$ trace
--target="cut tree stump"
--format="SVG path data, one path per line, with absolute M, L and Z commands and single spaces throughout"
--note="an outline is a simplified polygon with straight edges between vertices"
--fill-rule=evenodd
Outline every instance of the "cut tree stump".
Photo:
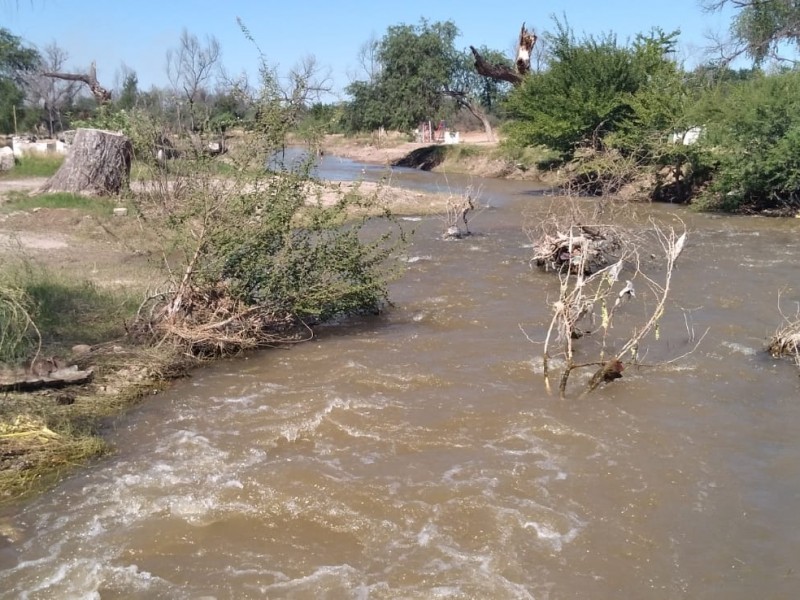
M 66 160 L 57 172 L 40 188 L 39 193 L 66 192 L 92 196 L 118 195 L 129 182 L 132 157 L 132 145 L 128 137 L 120 133 L 95 129 L 78 129 Z

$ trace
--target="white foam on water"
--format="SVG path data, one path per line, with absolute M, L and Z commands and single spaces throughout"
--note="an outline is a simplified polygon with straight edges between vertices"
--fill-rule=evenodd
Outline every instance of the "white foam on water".
M 573 542 L 578 536 L 581 528 L 573 527 L 564 533 L 561 533 L 552 526 L 547 524 L 530 521 L 522 526 L 527 529 L 531 528 L 535 530 L 538 538 L 550 546 L 553 551 L 561 552 L 564 544 Z
M 438 531 L 435 525 L 429 522 L 421 529 L 417 536 L 417 542 L 420 547 L 426 547 L 430 544 L 431 540 L 438 532 Z
M 337 397 L 328 402 L 323 408 L 297 423 L 283 426 L 280 431 L 280 436 L 289 442 L 296 442 L 303 434 L 310 434 L 316 431 L 323 422 L 327 416 L 337 409 L 346 410 L 350 410 L 350 401 L 342 399 Z
M 332 418 L 328 420 L 337 427 L 342 432 L 353 438 L 363 438 L 378 441 L 383 441 L 383 437 L 378 433 L 374 433 L 354 426 L 341 423 Z
M 409 264 L 413 264 L 422 261 L 428 261 L 432 260 L 432 255 L 421 255 L 417 256 L 406 257 L 403 261 Z
M 726 347 L 735 353 L 741 354 L 747 356 L 752 356 L 757 354 L 758 350 L 754 348 L 746 346 L 742 344 L 727 341 L 723 341 L 721 345 Z
M 233 405 L 240 405 L 246 407 L 250 407 L 258 402 L 260 408 L 268 408 L 268 406 L 263 404 L 263 393 L 259 392 L 260 393 L 255 393 L 238 396 L 213 396 L 208 399 L 216 404 Z
M 260 587 L 259 590 L 262 594 L 277 597 L 285 597 L 297 594 L 304 594 L 310 598 L 325 596 L 326 597 L 346 597 L 366 600 L 369 596 L 362 574 L 354 568 L 346 565 L 327 566 L 319 567 L 308 575 Z
M 63 599 L 100 600 L 104 590 L 114 590 L 129 597 L 147 597 L 140 594 L 158 593 L 159 597 L 167 591 L 172 599 L 185 597 L 172 588 L 170 584 L 146 571 L 142 571 L 135 565 L 117 566 L 93 559 L 74 559 L 61 562 L 52 574 L 43 578 L 38 578 L 24 590 L 20 590 L 17 597 L 24 600 L 48 597 Z

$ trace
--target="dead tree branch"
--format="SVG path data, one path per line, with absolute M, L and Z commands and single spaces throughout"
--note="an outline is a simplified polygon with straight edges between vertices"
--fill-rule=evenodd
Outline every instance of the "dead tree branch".
M 530 63 L 532 52 L 538 38 L 534 32 L 527 29 L 524 22 L 520 31 L 515 62 L 515 68 L 511 68 L 506 65 L 488 62 L 473 45 L 469 47 L 475 59 L 475 70 L 482 76 L 510 83 L 515 86 L 520 85 L 524 79 L 530 72 Z
M 778 307 L 784 322 L 770 339 L 767 349 L 773 357 L 788 357 L 793 358 L 798 367 L 800 367 L 800 302 L 796 308 L 795 314 L 788 317 L 781 307 L 781 300 L 779 296 L 778 303 Z
M 77 73 L 43 72 L 42 76 L 69 81 L 82 82 L 88 86 L 98 105 L 103 105 L 109 102 L 112 96 L 111 92 L 102 86 L 98 81 L 96 75 L 96 63 L 93 61 L 87 74 Z
M 550 222 L 545 221 L 532 238 L 534 245 L 534 256 L 531 262 L 544 270 L 556 270 L 559 278 L 558 298 L 552 305 L 552 314 L 545 336 L 543 348 L 543 370 L 546 386 L 550 388 L 552 359 L 557 355 L 564 360 L 558 384 L 560 395 L 565 396 L 570 375 L 577 369 L 593 368 L 594 372 L 587 385 L 586 392 L 593 391 L 602 383 L 620 378 L 627 365 L 640 365 L 639 348 L 652 333 L 659 339 L 659 324 L 664 314 L 670 291 L 675 264 L 685 247 L 687 234 L 651 220 L 643 231 L 607 225 L 582 225 L 588 215 L 583 215 L 576 202 L 574 208 L 560 218 L 552 214 Z M 635 302 L 654 306 L 646 313 L 643 324 L 633 323 L 629 333 L 621 338 L 617 335 L 611 336 L 615 320 L 631 321 L 628 306 Z M 643 283 L 642 294 L 637 297 L 636 282 Z M 655 268 L 663 273 L 659 276 L 652 275 Z M 639 255 L 651 256 L 644 262 Z

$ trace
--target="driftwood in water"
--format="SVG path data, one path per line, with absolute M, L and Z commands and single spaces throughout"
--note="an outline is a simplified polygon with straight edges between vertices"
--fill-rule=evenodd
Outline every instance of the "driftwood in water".
M 789 321 L 776 332 L 771 338 L 767 348 L 773 357 L 786 357 L 793 358 L 798 367 L 800 367 L 800 318 L 794 321 Z
M 124 134 L 96 129 L 79 129 L 66 159 L 60 168 L 40 189 L 39 193 L 62 192 L 101 196 L 117 195 L 128 185 L 133 151 L 131 142 Z
M 537 266 L 545 270 L 562 271 L 568 264 L 573 271 L 583 265 L 584 274 L 591 274 L 618 260 L 615 254 L 621 247 L 621 241 L 613 230 L 598 227 L 580 226 L 573 226 L 568 233 L 558 232 L 554 234 L 545 234 L 534 242 L 534 252 L 532 260 Z
M 475 210 L 475 204 L 473 200 L 472 193 L 468 190 L 466 193 L 459 197 L 449 199 L 447 203 L 445 217 L 445 231 L 442 237 L 446 240 L 450 240 L 461 239 L 471 235 L 468 223 L 469 221 L 468 217 L 469 213 Z

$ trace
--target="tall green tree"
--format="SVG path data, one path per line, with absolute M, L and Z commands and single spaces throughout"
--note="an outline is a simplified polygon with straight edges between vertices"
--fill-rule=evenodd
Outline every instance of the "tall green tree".
M 344 118 L 349 126 L 356 129 L 370 129 L 381 127 L 403 130 L 413 129 L 420 121 L 438 117 L 444 101 L 443 93 L 451 79 L 457 54 L 453 43 L 459 31 L 452 21 L 430 23 L 424 19 L 417 25 L 402 24 L 390 27 L 377 45 L 375 55 L 379 68 L 375 69 L 371 81 L 356 81 L 346 89 L 353 100 Z
M 343 119 L 344 125 L 347 131 L 353 132 L 374 130 L 380 127 L 387 126 L 388 122 L 387 112 L 388 104 L 383 97 L 381 87 L 375 82 L 355 81 L 345 89 L 352 99 L 346 104 Z
M 437 116 L 443 100 L 442 91 L 450 80 L 454 58 L 454 41 L 459 31 L 452 21 L 429 23 L 424 20 L 418 25 L 397 25 L 389 28 L 381 43 L 378 55 L 383 67 L 380 79 L 381 92 L 391 107 L 388 125 L 393 128 L 404 130 L 411 129 L 423 120 Z
M 709 209 L 744 212 L 771 210 L 797 211 L 800 207 L 800 155 L 797 150 L 800 145 L 800 71 L 788 71 L 783 73 L 758 76 L 732 86 L 724 91 L 711 90 L 709 98 L 702 105 L 702 116 L 707 129 L 703 146 L 706 161 L 713 169 L 711 181 L 701 201 L 701 206 Z
M 129 71 L 124 76 L 124 77 L 118 99 L 116 104 L 119 109 L 129 110 L 135 107 L 136 105 L 139 92 L 138 87 L 138 77 L 135 71 Z
M 25 45 L 20 37 L 13 35 L 8 29 L 0 28 L 0 131 L 10 132 L 14 130 L 14 117 L 15 111 L 21 112 L 24 98 L 23 86 L 25 73 L 34 69 L 39 64 L 39 54 L 35 49 Z

